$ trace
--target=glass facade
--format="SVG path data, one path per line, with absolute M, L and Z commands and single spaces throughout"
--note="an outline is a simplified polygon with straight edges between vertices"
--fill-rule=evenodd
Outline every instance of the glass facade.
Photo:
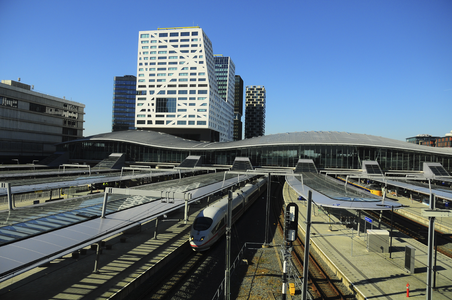
M 58 147 L 60 151 L 69 151 L 71 159 L 102 160 L 112 153 L 126 153 L 126 160 L 135 162 L 180 163 L 189 155 L 202 155 L 204 164 L 232 165 L 235 157 L 248 157 L 254 166 L 294 167 L 299 159 L 312 159 L 318 168 L 322 169 L 327 168 L 360 169 L 362 161 L 367 160 L 377 161 L 383 171 L 396 170 L 402 170 L 417 171 L 422 170 L 423 162 L 440 162 L 448 172 L 452 173 L 452 155 L 445 155 L 396 149 L 345 145 L 341 146 L 315 145 L 285 145 L 253 146 L 242 148 L 224 149 L 220 150 L 200 149 L 182 150 L 153 147 L 123 142 L 106 141 L 104 142 L 94 141 L 81 142 L 62 144 Z
M 112 124 L 112 131 L 132 130 L 135 129 L 135 109 L 136 87 L 136 77 L 132 75 L 127 75 L 122 77 L 114 77 L 113 109 Z

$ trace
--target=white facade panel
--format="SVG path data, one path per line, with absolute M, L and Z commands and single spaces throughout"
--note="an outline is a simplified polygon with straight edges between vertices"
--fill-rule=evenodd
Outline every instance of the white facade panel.
M 233 100 L 225 105 L 225 101 L 219 97 L 214 67 L 212 43 L 200 27 L 181 27 L 139 32 L 137 70 L 137 89 L 135 127 L 145 129 L 169 128 L 174 129 L 209 129 L 219 132 L 220 141 L 232 141 Z

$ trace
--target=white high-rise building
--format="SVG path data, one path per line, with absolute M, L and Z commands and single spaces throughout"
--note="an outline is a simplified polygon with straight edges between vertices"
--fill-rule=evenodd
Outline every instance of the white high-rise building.
M 137 71 L 137 86 L 135 126 L 139 129 L 145 129 L 163 132 L 189 139 L 208 141 L 231 141 L 233 137 L 233 129 L 234 107 L 233 99 L 222 99 L 218 93 L 218 87 L 215 72 L 215 67 L 212 44 L 202 29 L 197 26 L 190 27 L 160 28 L 156 30 L 139 32 Z

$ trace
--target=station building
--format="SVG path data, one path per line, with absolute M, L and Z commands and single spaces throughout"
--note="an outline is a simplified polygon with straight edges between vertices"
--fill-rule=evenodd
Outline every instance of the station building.
M 18 81 L 8 80 L 3 80 L 0 84 L 0 162 L 5 163 L 11 163 L 13 159 L 19 163 L 28 163 L 33 161 L 42 159 L 54 153 L 56 149 L 55 144 L 78 139 L 83 137 L 83 133 L 84 111 L 85 105 L 80 103 L 40 93 L 33 91 L 31 86 Z
M 363 161 L 377 161 L 383 171 L 395 170 L 410 171 L 421 171 L 425 162 L 439 162 L 450 174 L 452 170 L 452 148 L 434 148 L 371 135 L 344 132 L 324 131 L 309 131 L 268 135 L 237 141 L 217 143 L 213 142 L 202 142 L 189 140 L 159 132 L 139 130 L 107 133 L 92 136 L 59 144 L 57 150 L 68 152 L 71 160 L 82 162 L 92 163 L 105 159 L 112 153 L 125 153 L 127 162 L 152 164 L 167 163 L 179 164 L 190 155 L 202 156 L 203 165 L 232 165 L 236 157 L 248 157 L 253 166 L 270 167 L 283 167 L 294 168 L 299 159 L 312 159 L 318 169 L 361 169 Z

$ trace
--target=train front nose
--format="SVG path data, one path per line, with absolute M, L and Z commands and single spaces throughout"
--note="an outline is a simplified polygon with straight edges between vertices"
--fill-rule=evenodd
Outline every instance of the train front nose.
M 192 232 L 190 236 L 190 245 L 194 248 L 198 248 L 203 246 L 205 242 L 206 238 L 205 240 L 206 237 L 204 232 L 199 232 L 199 231 L 197 232 Z

